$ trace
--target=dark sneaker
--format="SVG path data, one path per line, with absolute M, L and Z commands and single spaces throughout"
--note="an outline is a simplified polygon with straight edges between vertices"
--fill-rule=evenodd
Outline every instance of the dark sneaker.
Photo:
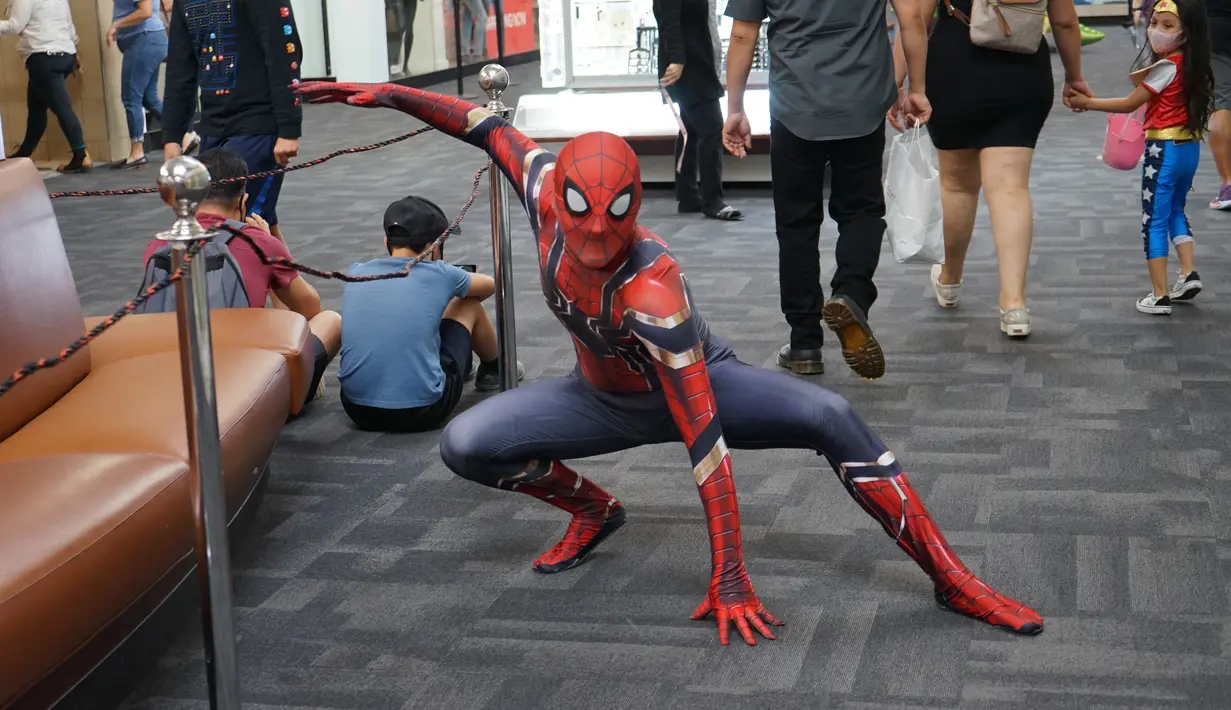
M 1170 299 L 1174 301 L 1189 301 L 1196 297 L 1203 290 L 1203 285 L 1197 272 L 1193 271 L 1186 275 L 1182 274 L 1171 289 L 1169 295 Z
M 792 373 L 805 375 L 820 374 L 824 372 L 823 354 L 821 349 L 793 349 L 791 345 L 787 344 L 780 349 L 777 355 L 777 365 L 790 370 Z
M 1172 306 L 1170 296 L 1166 295 L 1159 297 L 1151 292 L 1136 302 L 1136 309 L 1141 313 L 1153 315 L 1170 315 L 1172 311 Z
M 885 362 L 883 352 L 866 320 L 866 316 L 860 307 L 847 297 L 839 294 L 832 297 L 826 302 L 822 313 L 825 323 L 840 339 L 844 359 L 857 374 L 866 379 L 877 379 L 883 376 L 885 371 Z
M 475 390 L 482 392 L 488 392 L 500 390 L 500 382 L 498 366 L 493 362 L 489 368 L 488 363 L 484 363 L 478 369 L 475 381 Z M 516 366 L 517 374 L 517 381 L 520 382 L 524 379 L 525 371 L 522 364 L 519 361 Z

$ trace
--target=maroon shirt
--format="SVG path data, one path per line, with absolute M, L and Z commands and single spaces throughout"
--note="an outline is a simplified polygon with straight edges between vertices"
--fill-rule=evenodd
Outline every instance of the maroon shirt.
M 239 265 L 251 308 L 264 308 L 271 290 L 284 288 L 299 276 L 293 269 L 281 265 L 268 266 L 263 263 L 251 245 L 237 237 L 232 237 L 227 246 Z M 264 231 L 252 226 L 246 226 L 242 231 L 269 257 L 291 258 L 289 251 L 283 242 Z M 219 228 L 226 219 L 218 215 L 203 213 L 198 215 L 198 222 L 207 229 Z M 167 243 L 156 239 L 148 244 L 142 262 L 146 264 L 156 251 Z

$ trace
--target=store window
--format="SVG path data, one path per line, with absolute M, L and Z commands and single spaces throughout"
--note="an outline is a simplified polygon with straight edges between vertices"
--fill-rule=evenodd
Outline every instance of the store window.
M 454 68 L 458 65 L 482 64 L 499 58 L 500 43 L 497 13 L 502 11 L 504 20 L 504 53 L 506 57 L 535 51 L 537 47 L 537 25 L 533 0 L 397 0 L 385 0 L 387 51 L 391 78 L 396 79 Z
M 542 76 L 545 87 L 568 88 L 613 88 L 655 85 L 657 76 L 658 33 L 651 0 L 544 0 L 540 20 L 542 24 Z M 732 31 L 732 21 L 723 15 L 727 0 L 715 0 L 711 5 L 715 14 L 715 45 L 720 70 L 725 64 L 725 54 Z M 769 59 L 764 25 L 754 60 L 752 83 L 762 83 Z

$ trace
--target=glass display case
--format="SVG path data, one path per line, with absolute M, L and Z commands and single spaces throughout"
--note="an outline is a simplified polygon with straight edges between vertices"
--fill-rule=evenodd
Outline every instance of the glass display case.
M 500 45 L 498 13 L 503 11 L 504 53 L 506 57 L 534 51 L 537 47 L 534 0 L 384 0 L 385 32 L 385 46 L 390 78 L 394 80 L 457 67 L 459 60 L 462 65 L 479 65 L 498 58 Z
M 540 0 L 539 9 L 541 72 L 544 88 L 593 89 L 620 89 L 653 88 L 657 83 L 658 31 L 653 13 L 653 0 Z M 716 20 L 711 29 L 715 33 L 720 75 L 725 65 L 725 52 L 731 35 L 732 21 L 724 16 L 726 0 L 717 0 L 713 4 Z M 764 24 L 749 81 L 750 86 L 764 86 L 767 82 L 768 50 Z

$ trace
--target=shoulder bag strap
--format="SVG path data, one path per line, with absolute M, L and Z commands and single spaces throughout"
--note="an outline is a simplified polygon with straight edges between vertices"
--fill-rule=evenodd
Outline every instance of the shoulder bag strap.
M 970 18 L 964 13 L 953 7 L 951 0 L 943 0 L 948 14 L 968 26 L 970 25 Z

